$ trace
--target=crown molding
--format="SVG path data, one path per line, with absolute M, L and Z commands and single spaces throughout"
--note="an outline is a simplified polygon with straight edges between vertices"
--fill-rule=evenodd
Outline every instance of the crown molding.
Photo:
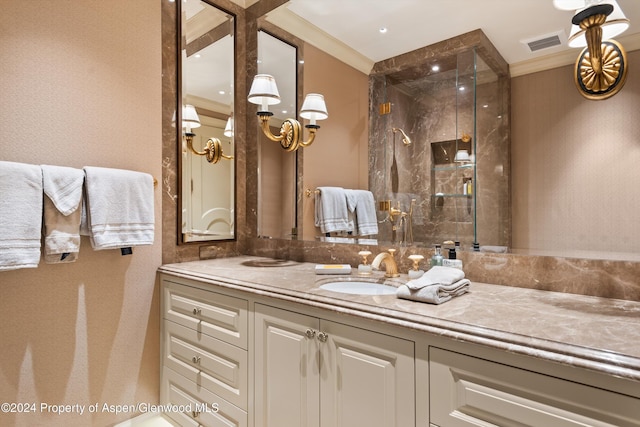
M 580 49 L 571 49 L 560 52 L 517 63 L 510 64 L 509 68 L 511 77 L 516 77 L 546 70 L 574 64 L 582 50 Z M 615 39 L 623 46 L 626 51 L 631 51 L 640 49 L 640 33 L 619 37 Z
M 373 68 L 374 62 L 347 45 L 314 26 L 313 24 L 293 13 L 285 6 L 281 6 L 267 14 L 266 20 L 321 50 L 354 68 L 368 75 Z

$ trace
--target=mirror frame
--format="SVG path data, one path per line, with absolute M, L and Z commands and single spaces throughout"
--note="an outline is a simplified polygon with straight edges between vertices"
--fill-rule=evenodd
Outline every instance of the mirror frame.
M 293 188 L 293 194 L 291 198 L 292 223 L 288 229 L 282 229 L 280 235 L 267 237 L 288 240 L 282 236 L 291 235 L 290 239 L 296 240 L 301 226 L 301 210 L 300 201 L 301 187 L 300 183 L 301 179 L 301 162 L 303 149 L 292 152 L 285 152 L 273 142 L 267 140 L 262 133 L 260 126 L 256 119 L 255 123 L 257 135 L 258 154 L 257 163 L 261 171 L 261 146 L 265 144 L 274 145 L 273 150 L 277 150 L 284 156 L 293 156 L 292 169 L 288 171 L 294 182 L 290 187 L 281 188 L 282 194 Z M 302 93 L 303 69 L 300 65 L 302 48 L 299 46 L 302 42 L 285 31 L 274 26 L 267 21 L 261 20 L 257 29 L 258 34 L 262 33 L 294 50 L 295 60 L 294 102 L 292 114 L 286 115 L 300 121 L 299 108 L 301 104 Z M 262 189 L 262 177 L 258 175 L 258 195 L 258 214 L 257 233 L 259 237 L 263 237 L 264 231 L 260 227 L 264 214 L 261 201 L 264 197 L 260 193 Z M 278 134 L 280 125 L 271 123 L 272 132 Z M 258 35 L 258 43 L 256 52 L 260 52 L 260 38 Z M 258 64 L 258 73 L 263 73 Z M 281 81 L 280 86 L 285 85 Z
M 182 122 L 183 92 L 182 82 L 183 78 L 182 55 L 182 35 L 183 31 L 182 18 L 182 1 L 176 1 L 176 14 L 175 18 L 176 30 L 176 95 L 175 104 L 176 122 L 175 131 L 176 141 L 177 185 L 177 196 L 176 211 L 177 219 L 176 224 L 177 245 L 196 245 L 211 244 L 217 242 L 236 242 L 238 238 L 238 173 L 236 159 L 234 160 L 233 192 L 234 196 L 233 217 L 234 229 L 232 238 L 186 241 L 182 226 L 183 219 L 182 210 L 184 201 L 182 191 L 184 166 L 183 168 L 181 151 L 183 137 L 182 128 L 176 125 Z M 233 54 L 234 62 L 233 66 L 234 102 L 233 116 L 237 116 L 238 93 L 239 88 L 238 81 L 238 15 L 232 12 L 210 0 L 198 0 L 234 18 L 233 27 Z M 234 129 L 234 136 L 233 140 L 235 157 L 237 158 L 237 133 Z

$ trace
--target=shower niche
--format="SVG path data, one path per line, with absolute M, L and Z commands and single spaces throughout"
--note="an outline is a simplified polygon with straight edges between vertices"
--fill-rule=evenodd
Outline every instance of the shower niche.
M 474 182 L 475 156 L 471 137 L 465 134 L 461 139 L 430 143 L 432 157 L 431 162 L 430 190 L 431 202 L 430 220 L 435 223 L 454 223 L 460 226 L 473 226 L 474 200 Z
M 400 244 L 429 246 L 449 240 L 460 241 L 465 248 L 470 248 L 476 242 L 484 246 L 509 246 L 511 237 L 509 170 L 510 143 L 509 124 L 510 83 L 507 64 L 480 29 L 376 64 L 370 76 L 369 186 L 377 200 L 383 200 L 403 212 L 409 212 L 412 205 L 411 230 L 412 241 L 406 240 L 386 222 L 379 224 L 379 240 Z M 411 139 L 411 145 L 400 144 L 393 128 L 401 128 Z M 386 212 L 380 212 L 380 220 L 384 220 Z

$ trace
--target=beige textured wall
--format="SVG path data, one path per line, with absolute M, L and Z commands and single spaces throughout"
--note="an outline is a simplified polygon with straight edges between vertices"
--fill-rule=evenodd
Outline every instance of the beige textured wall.
M 89 165 L 145 171 L 158 179 L 161 175 L 161 87 L 160 2 L 156 0 L 65 0 L 10 0 L 2 2 L 0 23 L 0 159 L 35 164 L 49 164 L 78 167 Z M 40 404 L 133 404 L 141 402 L 157 402 L 159 385 L 159 309 L 154 274 L 161 261 L 160 192 L 156 191 L 156 244 L 135 249 L 132 256 L 121 256 L 118 251 L 93 252 L 88 240 L 83 238 L 79 259 L 75 264 L 47 265 L 41 262 L 39 268 L 0 272 L 0 402 L 36 403 L 36 413 L 12 414 L 0 413 L 0 426 L 31 426 L 110 425 L 133 415 L 106 412 L 60 415 L 40 411 Z
M 627 81 L 621 92 L 609 99 L 600 101 L 588 101 L 579 94 L 573 80 L 572 65 L 515 78 L 512 82 L 512 192 L 513 248 L 530 248 L 538 253 L 560 253 L 566 255 L 589 256 L 585 251 L 602 251 L 640 254 L 640 224 L 638 217 L 640 202 L 636 189 L 640 187 L 640 108 L 640 50 L 628 53 L 629 72 Z
M 320 93 L 324 96 L 329 116 L 327 120 L 317 122 L 321 126 L 311 147 L 304 148 L 303 184 L 305 188 L 315 189 L 320 186 L 337 186 L 356 189 L 368 189 L 368 76 L 328 55 L 307 43 L 304 52 L 304 93 Z M 303 205 L 303 240 L 312 240 L 319 230 L 314 225 L 314 198 L 305 198 Z M 305 129 L 305 139 L 308 134 Z

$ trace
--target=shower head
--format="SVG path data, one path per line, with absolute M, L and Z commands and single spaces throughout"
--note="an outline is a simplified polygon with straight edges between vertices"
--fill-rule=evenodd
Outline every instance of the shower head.
M 402 140 L 405 146 L 407 146 L 411 145 L 412 141 L 411 140 L 408 136 L 402 129 L 398 128 L 392 128 L 392 130 L 395 134 L 395 132 L 400 132 L 402 135 Z

